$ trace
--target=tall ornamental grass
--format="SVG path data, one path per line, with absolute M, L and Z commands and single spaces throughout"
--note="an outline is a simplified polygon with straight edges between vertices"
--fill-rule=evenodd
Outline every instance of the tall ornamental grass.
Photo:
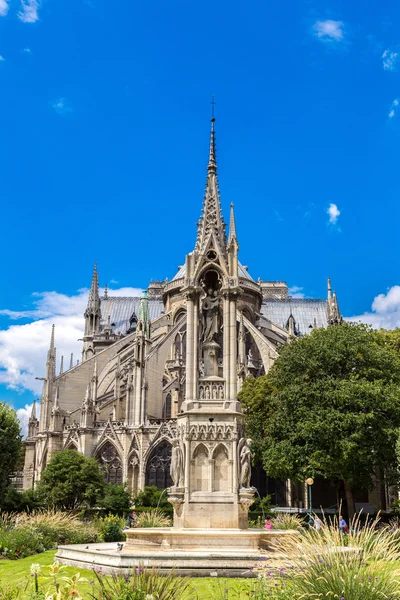
M 195 600 L 197 597 L 191 586 L 189 578 L 178 578 L 171 572 L 162 577 L 156 569 L 145 570 L 141 567 L 133 570 L 129 575 L 121 576 L 114 574 L 105 578 L 99 573 L 95 572 L 96 580 L 90 598 L 93 600 Z
M 3 514 L 0 520 L 0 558 L 16 559 L 25 557 L 51 549 L 63 544 L 74 544 L 96 542 L 99 538 L 99 532 L 94 526 L 83 522 L 73 515 L 57 511 L 38 511 L 33 513 Z
M 157 508 L 151 508 L 147 511 L 141 512 L 138 516 L 136 526 L 139 527 L 167 527 L 172 526 L 172 522 L 171 518 L 165 515 L 161 509 Z
M 280 571 L 287 583 L 283 588 L 290 588 L 290 598 L 294 600 L 324 599 L 329 600 L 400 600 L 400 573 L 399 569 L 400 551 L 398 533 L 387 526 L 378 526 L 379 518 L 361 525 L 359 517 L 355 517 L 350 526 L 349 534 L 340 533 L 336 518 L 330 525 L 325 519 L 320 531 L 311 530 L 305 531 L 299 535 L 287 535 L 275 543 L 274 549 L 286 564 L 286 568 Z M 269 567 L 269 561 L 259 568 L 262 579 L 274 586 L 275 575 Z

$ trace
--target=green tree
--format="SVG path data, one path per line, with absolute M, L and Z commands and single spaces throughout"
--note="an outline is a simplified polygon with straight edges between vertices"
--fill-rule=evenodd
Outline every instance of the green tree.
M 21 450 L 21 434 L 20 425 L 15 411 L 6 403 L 0 401 L 0 498 L 4 497 L 5 491 L 8 486 L 11 474 L 16 470 Z
M 39 486 L 39 492 L 49 506 L 69 510 L 85 506 L 93 506 L 104 495 L 104 474 L 96 460 L 92 458 L 88 458 L 74 450 L 62 450 L 54 455 L 43 472 Z
M 101 504 L 103 508 L 110 512 L 115 512 L 120 514 L 130 509 L 132 502 L 131 496 L 127 489 L 126 484 L 116 484 L 108 483 L 105 488 L 104 495 L 103 499 L 101 500 Z
M 353 488 L 372 488 L 374 474 L 378 470 L 393 474 L 395 465 L 396 444 L 400 422 L 400 358 L 395 343 L 388 343 L 386 332 L 379 332 L 361 324 L 345 323 L 340 325 L 316 330 L 310 335 L 294 340 L 282 348 L 278 358 L 268 374 L 258 379 L 249 378 L 245 381 L 240 396 L 248 420 L 248 432 L 253 439 L 256 452 L 261 459 L 268 475 L 284 479 L 289 478 L 303 481 L 309 476 L 343 480 L 349 514 L 354 514 Z

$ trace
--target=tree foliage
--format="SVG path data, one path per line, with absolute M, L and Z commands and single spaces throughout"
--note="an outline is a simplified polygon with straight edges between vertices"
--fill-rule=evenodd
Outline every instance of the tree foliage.
M 103 499 L 101 501 L 101 505 L 109 512 L 115 512 L 120 514 L 129 510 L 131 506 L 132 502 L 131 496 L 127 489 L 126 484 L 118 484 L 108 483 L 105 487 Z
M 5 491 L 8 486 L 11 474 L 16 470 L 21 450 L 21 436 L 20 425 L 15 411 L 6 403 L 0 401 L 0 498 L 3 498 Z
M 43 472 L 39 486 L 39 491 L 49 506 L 62 509 L 75 509 L 79 507 L 92 506 L 103 497 L 104 489 L 104 474 L 95 458 L 88 458 L 74 450 L 63 450 L 57 453 L 50 461 Z
M 343 480 L 350 513 L 353 509 L 351 488 L 371 488 L 373 474 L 379 470 L 393 470 L 396 445 L 400 423 L 400 357 L 395 338 L 361 324 L 344 323 L 340 325 L 316 330 L 311 335 L 296 339 L 283 347 L 278 358 L 268 374 L 258 379 L 248 377 L 239 396 L 247 415 L 249 435 L 254 439 L 255 449 L 262 461 L 267 474 L 273 477 L 303 480 L 309 476 Z

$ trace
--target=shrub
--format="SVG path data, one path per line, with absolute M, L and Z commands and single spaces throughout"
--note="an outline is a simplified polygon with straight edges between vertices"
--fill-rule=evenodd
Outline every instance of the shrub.
M 362 528 L 358 518 L 352 520 L 349 534 L 345 536 L 339 532 L 337 519 L 330 525 L 325 520 L 320 531 L 310 530 L 301 533 L 286 536 L 275 543 L 275 550 L 285 554 L 291 568 L 285 572 L 291 587 L 291 599 L 296 600 L 302 598 L 320 598 L 321 600 L 335 598 L 353 600 L 400 599 L 400 585 L 395 568 L 400 556 L 397 540 L 397 533 L 386 526 L 377 529 L 378 521 L 368 522 Z M 264 580 L 268 580 L 268 562 L 260 568 Z
M 168 508 L 171 507 L 170 503 L 168 502 L 166 490 L 161 490 L 154 486 L 145 486 L 143 491 L 139 492 L 134 501 L 135 507 L 164 507 Z
M 25 557 L 54 548 L 61 544 L 72 544 L 96 542 L 99 538 L 99 533 L 93 525 L 82 522 L 72 515 L 65 513 L 53 511 L 44 511 L 34 513 L 8 514 L 2 513 L 0 523 L 0 557 L 15 559 Z
M 120 514 L 125 512 L 129 510 L 131 506 L 132 502 L 131 496 L 127 489 L 126 484 L 116 484 L 108 483 L 105 488 L 104 496 L 100 503 L 104 509 L 108 512 L 114 512 Z
M 109 577 L 103 577 L 95 572 L 96 580 L 92 593 L 89 596 L 94 600 L 145 600 L 147 599 L 178 600 L 195 598 L 190 582 L 187 578 L 176 578 L 173 572 L 161 577 L 157 570 L 144 570 L 140 567 L 133 570 L 129 576 L 119 576 L 114 574 Z
M 161 509 L 156 508 L 152 508 L 148 510 L 143 512 L 138 515 L 137 522 L 137 527 L 167 527 L 172 525 L 172 521 L 170 517 L 166 516 Z
M 112 515 L 106 516 L 97 520 L 96 524 L 99 530 L 101 539 L 105 542 L 114 542 L 121 541 L 125 540 L 125 536 L 122 531 L 123 526 L 124 527 L 125 523 L 124 519 L 120 517 Z

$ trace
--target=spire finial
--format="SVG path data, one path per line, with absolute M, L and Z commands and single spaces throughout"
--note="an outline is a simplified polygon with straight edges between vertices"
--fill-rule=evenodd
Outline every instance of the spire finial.
M 109 285 L 105 284 L 104 291 L 104 298 L 105 300 L 108 299 L 108 286 Z
M 36 420 L 36 399 L 33 400 L 33 401 L 31 413 L 30 418 L 30 420 Z
M 63 372 L 63 365 L 64 361 L 64 357 L 62 354 L 60 362 L 60 369 L 59 374 L 61 375 Z
M 214 109 L 216 104 L 215 99 L 215 97 L 213 93 L 212 95 L 212 99 L 210 103 L 212 106 L 212 116 L 211 120 L 212 122 L 215 121 Z
M 236 232 L 236 228 L 234 210 L 234 203 L 230 203 L 230 218 L 229 235 L 228 242 L 232 241 L 233 239 L 237 239 Z
M 217 168 L 216 161 L 216 155 L 215 132 L 215 117 L 211 117 L 211 123 L 210 144 L 209 155 L 208 172 L 215 173 L 216 173 Z
M 52 328 L 50 344 L 50 350 L 54 350 L 55 348 L 55 324 L 52 324 Z
M 328 277 L 327 285 L 328 293 L 328 299 L 332 298 L 331 297 L 331 279 L 332 278 Z
M 71 353 L 70 360 L 70 364 L 69 368 L 72 369 L 74 365 L 73 364 L 73 353 Z

